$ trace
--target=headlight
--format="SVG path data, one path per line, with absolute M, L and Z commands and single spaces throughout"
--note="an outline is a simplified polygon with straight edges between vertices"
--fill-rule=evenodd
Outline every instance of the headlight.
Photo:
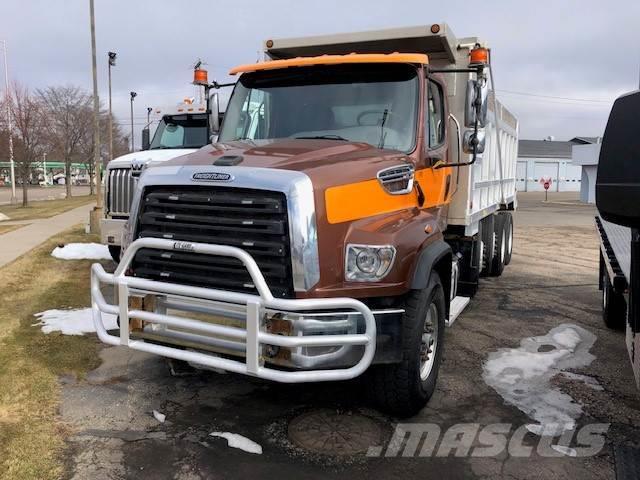
M 348 244 L 346 250 L 345 273 L 345 279 L 348 281 L 378 281 L 385 277 L 390 271 L 394 261 L 396 251 L 395 247 L 388 245 L 379 246 L 373 245 L 364 245 Z

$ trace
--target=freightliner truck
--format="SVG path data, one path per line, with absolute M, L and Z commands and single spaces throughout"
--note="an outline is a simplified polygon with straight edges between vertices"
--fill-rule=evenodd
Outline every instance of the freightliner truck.
M 281 382 L 344 381 L 361 375 L 378 407 L 399 416 L 412 415 L 424 406 L 434 391 L 443 351 L 445 326 L 452 323 L 477 290 L 481 275 L 500 275 L 511 257 L 513 241 L 512 211 L 516 206 L 515 175 L 518 123 L 489 90 L 492 80 L 489 48 L 478 38 L 456 38 L 445 23 L 418 27 L 296 39 L 270 39 L 265 42 L 266 61 L 234 68 L 230 73 L 238 77 L 217 142 L 194 153 L 146 169 L 138 181 L 125 235 L 123 259 L 112 275 L 96 264 L 92 270 L 92 304 L 97 332 L 102 341 L 193 363 Z M 119 315 L 119 330 L 106 332 L 102 318 L 105 313 Z M 107 303 L 102 289 L 115 288 L 117 302 Z
M 596 223 L 600 241 L 600 286 L 602 293 L 603 319 L 608 327 L 626 331 L 626 343 L 637 384 L 640 388 L 640 136 L 638 132 L 640 117 L 640 90 L 622 96 L 615 101 L 607 124 L 601 147 L 596 184 L 596 201 L 599 213 Z

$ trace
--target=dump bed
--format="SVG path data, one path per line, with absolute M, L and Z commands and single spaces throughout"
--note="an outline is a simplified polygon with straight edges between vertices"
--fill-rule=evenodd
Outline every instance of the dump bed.
M 485 153 L 478 156 L 477 163 L 469 167 L 456 168 L 453 175 L 454 191 L 448 213 L 448 224 L 464 226 L 467 234 L 476 233 L 480 219 L 499 209 L 508 206 L 515 207 L 516 201 L 515 177 L 517 154 L 518 122 L 513 114 L 491 96 L 489 106 L 489 120 L 486 129 L 487 139 Z M 432 66 L 440 68 L 463 68 L 468 66 L 468 51 L 477 43 L 487 46 L 476 37 L 458 39 L 446 23 L 421 26 L 321 36 L 281 39 L 269 39 L 264 42 L 265 55 L 271 59 L 281 59 L 329 54 L 370 53 L 426 53 Z M 460 125 L 460 139 L 464 132 L 464 111 L 467 82 L 474 74 L 463 72 L 443 74 L 447 88 L 449 112 L 451 116 L 449 124 L 450 162 L 469 162 L 472 156 L 462 152 L 459 141 L 456 124 Z

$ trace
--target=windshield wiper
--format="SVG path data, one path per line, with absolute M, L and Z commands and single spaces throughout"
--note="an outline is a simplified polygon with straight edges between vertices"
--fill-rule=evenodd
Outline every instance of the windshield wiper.
M 378 148 L 382 149 L 384 146 L 385 141 L 386 137 L 386 133 L 384 129 L 388 114 L 388 109 L 384 109 L 381 125 L 381 133 L 378 145 Z
M 325 139 L 332 140 L 345 141 L 349 141 L 349 140 L 345 138 L 338 135 L 334 135 L 330 134 L 329 135 L 307 136 L 303 136 L 293 137 L 296 139 Z

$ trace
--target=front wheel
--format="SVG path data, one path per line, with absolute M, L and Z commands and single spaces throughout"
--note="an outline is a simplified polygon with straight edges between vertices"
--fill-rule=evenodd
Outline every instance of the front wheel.
M 402 322 L 403 335 L 402 358 L 399 363 L 372 367 L 369 382 L 372 396 L 380 409 L 398 417 L 409 417 L 419 412 L 428 402 L 434 391 L 442 357 L 445 323 L 445 295 L 438 273 L 432 272 L 426 289 L 411 291 L 405 301 L 405 311 Z

